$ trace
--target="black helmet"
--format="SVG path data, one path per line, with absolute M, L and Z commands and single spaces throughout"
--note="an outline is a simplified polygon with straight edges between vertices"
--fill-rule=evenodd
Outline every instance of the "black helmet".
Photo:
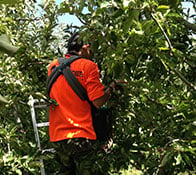
M 73 34 L 68 41 L 68 51 L 72 51 L 73 50 L 78 52 L 82 47 L 83 45 L 83 41 L 78 41 L 79 37 L 79 33 L 77 32 Z

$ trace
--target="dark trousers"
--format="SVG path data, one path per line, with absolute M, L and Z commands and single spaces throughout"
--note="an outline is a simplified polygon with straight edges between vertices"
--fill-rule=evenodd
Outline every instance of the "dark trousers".
M 53 144 L 58 156 L 59 156 L 60 160 L 63 165 L 63 167 L 61 171 L 61 175 L 106 175 L 109 173 L 106 171 L 109 167 L 103 169 L 101 164 L 105 164 L 103 159 L 104 159 L 104 152 L 100 149 L 98 141 L 89 140 L 84 138 L 77 138 L 73 139 L 70 139 L 57 142 L 54 142 Z M 105 165 L 103 166 L 106 167 Z

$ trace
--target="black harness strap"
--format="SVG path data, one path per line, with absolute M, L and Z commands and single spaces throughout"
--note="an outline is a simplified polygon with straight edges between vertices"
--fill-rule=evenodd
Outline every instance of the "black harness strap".
M 69 66 L 66 66 L 62 71 L 64 76 L 68 83 L 74 91 L 80 98 L 83 101 L 88 100 L 88 98 L 86 90 L 76 78 L 72 71 L 71 71 Z M 73 59 L 76 60 L 74 58 L 78 56 L 73 56 L 71 57 L 67 60 L 72 59 L 71 61 L 74 62 L 72 61 Z M 58 60 L 60 65 L 61 63 L 62 65 L 62 58 L 60 58 Z
M 71 68 L 67 66 L 64 70 L 63 68 L 63 74 L 65 77 L 68 83 L 74 91 L 80 98 L 80 99 L 84 101 L 88 99 L 86 90 L 84 88 L 80 83 L 75 77 L 73 73 L 70 69 Z
M 69 67 L 72 62 L 78 59 L 82 58 L 84 58 L 76 55 L 74 55 L 72 56 L 71 57 L 67 59 L 60 57 L 62 58 L 58 58 L 59 64 L 59 66 L 55 67 L 51 73 L 48 77 L 46 85 L 47 90 L 47 94 L 49 98 L 50 97 L 50 93 L 52 86 L 57 79 L 62 73 L 63 75 L 63 70 L 67 67 Z M 72 74 L 73 74 L 71 70 L 70 71 L 68 74 L 70 74 L 66 77 L 68 77 L 69 75 L 72 76 L 76 77 L 74 75 L 70 75 Z M 66 81 L 69 81 L 69 77 L 68 80 Z M 75 79 L 78 81 L 76 78 Z
M 57 67 L 55 67 L 47 79 L 46 85 L 47 91 L 47 96 L 50 97 L 50 91 L 52 87 L 53 84 L 60 75 L 61 73 L 62 72 L 58 71 Z

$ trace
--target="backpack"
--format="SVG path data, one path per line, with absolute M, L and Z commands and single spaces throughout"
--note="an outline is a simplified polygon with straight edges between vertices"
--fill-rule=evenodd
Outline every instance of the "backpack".
M 110 139 L 111 137 L 112 125 L 110 111 L 109 109 L 104 107 L 100 107 L 98 110 L 89 99 L 86 90 L 80 83 L 76 78 L 70 68 L 70 64 L 76 60 L 85 57 L 81 57 L 76 55 L 72 55 L 71 57 L 67 59 L 63 58 L 58 58 L 59 66 L 55 67 L 49 76 L 47 80 L 47 96 L 50 97 L 50 91 L 52 87 L 53 84 L 62 73 L 71 87 L 78 96 L 83 101 L 87 100 L 91 106 L 91 110 L 93 123 L 94 130 L 96 134 L 97 140 L 104 142 Z

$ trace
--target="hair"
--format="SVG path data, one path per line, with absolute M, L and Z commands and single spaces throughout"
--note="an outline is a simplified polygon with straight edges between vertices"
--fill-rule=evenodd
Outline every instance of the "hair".
M 83 45 L 83 41 L 79 41 L 79 36 L 80 38 L 79 33 L 80 32 L 75 32 L 70 38 L 68 41 L 68 46 L 67 47 L 68 51 L 77 51 L 77 52 L 81 49 Z

